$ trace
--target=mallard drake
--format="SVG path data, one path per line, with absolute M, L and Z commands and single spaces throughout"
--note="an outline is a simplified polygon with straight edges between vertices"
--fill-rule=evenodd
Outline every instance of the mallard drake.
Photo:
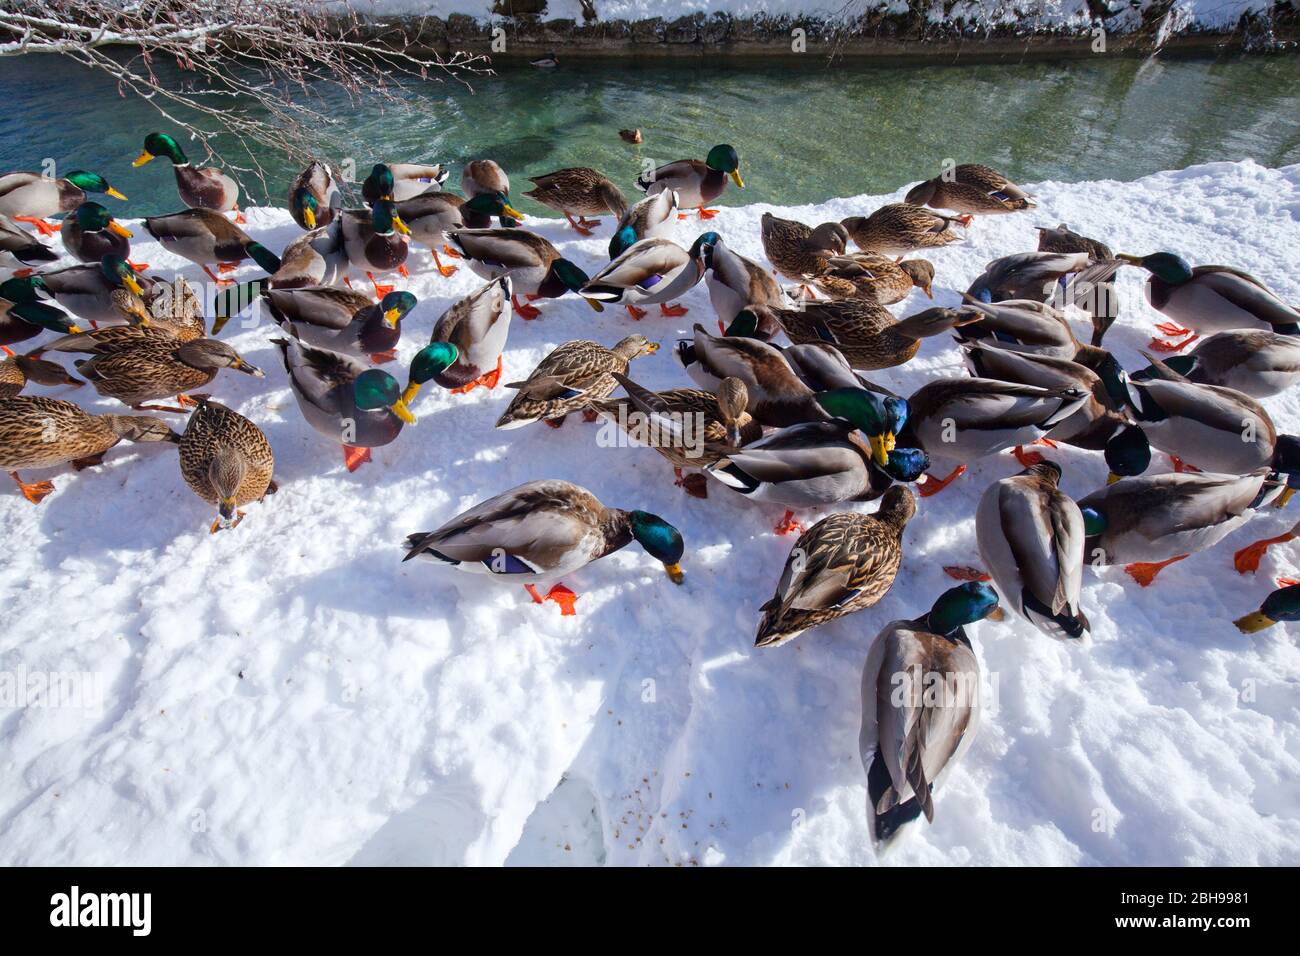
M 832 299 L 859 298 L 870 299 L 883 305 L 893 304 L 906 298 L 914 288 L 919 289 L 929 298 L 933 298 L 932 285 L 935 267 L 927 260 L 915 259 L 895 262 L 887 257 L 874 254 L 863 253 L 847 256 L 837 256 L 826 260 L 823 270 L 811 278 L 812 285 Z
M 854 369 L 872 370 L 896 367 L 910 361 L 918 352 L 922 340 L 980 320 L 979 314 L 935 306 L 898 321 L 883 305 L 867 299 L 845 299 L 822 302 L 806 302 L 803 309 L 772 309 L 762 306 L 751 306 L 747 311 L 758 314 L 761 322 L 765 312 L 778 323 L 792 342 L 799 344 L 825 342 L 837 348 Z
M 1257 610 L 1234 621 L 1235 626 L 1243 633 L 1256 633 L 1266 629 L 1280 622 L 1292 622 L 1300 620 L 1300 584 L 1292 583 L 1271 592 Z
M 1092 369 L 1073 361 L 991 347 L 981 343 L 963 343 L 964 358 L 969 371 L 976 377 L 1052 389 L 1076 388 L 1089 396 L 1079 410 L 1053 428 L 1051 442 L 1061 442 L 1091 450 L 1101 450 L 1129 419 L 1119 411 L 1125 407 L 1126 399 L 1122 383 L 1114 393 L 1107 380 Z M 1019 446 L 1014 449 L 1017 458 L 1027 467 L 1042 459 L 1036 452 L 1025 452 Z M 1115 381 L 1122 381 L 1123 372 L 1114 358 L 1107 353 L 1107 361 L 1114 363 Z M 1144 465 L 1135 474 L 1146 469 Z
M 954 224 L 969 226 L 971 216 L 945 216 L 919 205 L 907 203 L 893 203 L 882 207 L 866 217 L 856 216 L 840 220 L 853 242 L 864 252 L 901 257 L 922 249 L 938 248 L 964 240 L 964 236 L 953 229 Z
M 1282 393 L 1300 380 L 1300 335 L 1282 334 L 1261 329 L 1235 329 L 1216 333 L 1201 341 L 1189 355 L 1170 355 L 1163 359 L 1166 366 L 1193 383 L 1231 388 L 1255 398 L 1268 397 Z M 1159 377 L 1154 367 L 1134 373 L 1133 380 L 1143 381 Z
M 571 261 L 560 256 L 558 250 L 544 237 L 523 229 L 476 229 L 454 230 L 447 235 L 476 274 L 488 281 L 509 273 L 513 284 L 512 306 L 523 319 L 536 319 L 541 313 L 536 307 L 519 303 L 516 296 L 523 295 L 530 300 L 541 298 L 557 298 L 568 292 L 579 292 L 589 280 L 587 275 Z M 586 297 L 586 302 L 596 311 L 601 311 L 600 303 Z
M 0 214 L 0 264 L 16 264 L 20 267 L 31 267 L 58 260 L 60 255 L 37 240 L 29 233 L 7 216 Z
M 232 272 L 244 259 L 251 258 L 269 274 L 275 274 L 283 266 L 280 259 L 221 214 L 205 208 L 190 208 L 174 214 L 144 219 L 144 229 L 162 244 L 163 248 L 200 266 L 209 277 L 220 286 L 230 285 L 230 280 L 220 279 L 209 267 L 216 264 L 221 272 Z
M 790 509 L 823 506 L 848 501 L 871 501 L 881 496 L 895 482 L 914 482 L 927 472 L 929 461 L 923 450 L 895 448 L 887 452 L 885 465 L 877 465 L 872 444 L 860 438 L 852 427 L 838 422 L 809 422 L 778 429 L 739 448 L 730 450 L 705 469 L 707 474 L 748 499 L 778 504 Z M 801 528 L 789 509 L 774 530 L 780 535 Z
M 113 188 L 100 174 L 79 170 L 68 173 L 66 177 L 56 179 L 29 172 L 13 172 L 0 175 L 0 213 L 16 221 L 30 223 L 43 236 L 54 236 L 60 227 L 46 223 L 45 218 L 62 213 L 70 213 L 87 200 L 87 193 L 105 194 L 124 201 L 128 198 Z
M 176 140 L 170 134 L 154 132 L 146 136 L 141 153 L 133 162 L 133 166 L 138 168 L 161 156 L 171 161 L 180 199 L 187 207 L 208 210 L 220 213 L 235 211 L 235 223 L 243 223 L 244 219 L 238 208 L 239 188 L 235 180 L 220 170 L 212 167 L 196 167 L 188 159 Z
M 964 463 L 1008 449 L 1034 443 L 1077 412 L 1092 396 L 1078 388 L 1051 389 L 978 378 L 950 378 L 928 382 L 906 400 L 910 413 L 897 441 L 901 446 L 922 448 L 934 459 L 955 462 L 954 470 L 943 479 L 930 478 L 919 491 L 925 497 L 936 494 L 966 470 Z
M 689 311 L 685 306 L 668 304 L 696 286 L 704 276 L 708 251 L 718 238 L 716 233 L 707 232 L 698 236 L 688 252 L 668 238 L 642 238 L 628 247 L 580 288 L 578 293 L 590 301 L 622 304 L 633 318 L 640 319 L 646 314 L 638 305 L 658 304 L 663 315 L 669 317 L 680 317 Z
M 1267 411 L 1254 398 L 1233 389 L 1187 382 L 1154 357 L 1148 355 L 1161 378 L 1128 382 L 1129 409 L 1142 435 L 1152 446 L 1173 456 L 1180 470 L 1185 462 L 1210 472 L 1241 475 L 1265 466 L 1288 475 L 1300 475 L 1300 436 L 1279 434 Z
M 1054 228 L 1048 227 L 1035 227 L 1039 234 L 1038 251 L 1054 253 L 1085 253 L 1096 260 L 1108 260 L 1114 258 L 1113 253 L 1107 245 L 1097 240 L 1088 238 L 1072 231 L 1064 222 Z
M 965 214 L 992 214 L 1007 213 L 1036 207 L 1030 195 L 1002 174 L 986 166 L 978 164 L 959 164 L 938 176 L 914 186 L 904 198 L 907 203 L 948 209 Z
M 594 402 L 609 396 L 618 384 L 612 373 L 626 373 L 630 361 L 643 355 L 654 354 L 660 346 L 637 333 L 624 338 L 611 348 L 586 340 L 566 342 L 550 352 L 524 381 L 508 383 L 506 387 L 519 390 L 494 426 L 499 429 L 513 429 L 541 420 L 554 427 L 559 427 L 568 413 L 581 410 Z
M 502 369 L 502 358 L 508 335 L 511 317 L 512 283 L 510 275 L 503 275 L 457 301 L 438 319 L 431 336 L 431 342 L 449 342 L 456 346 L 458 356 L 455 362 L 435 377 L 435 383 L 457 394 L 467 393 L 481 385 L 491 390 L 498 385 Z
M 805 286 L 810 277 L 823 273 L 832 257 L 843 255 L 848 241 L 848 230 L 839 222 L 825 222 L 813 228 L 797 221 L 779 218 L 766 211 L 761 218 L 761 239 L 765 255 L 779 275 Z
M 620 373 L 611 373 L 627 394 L 592 402 L 590 406 L 635 442 L 653 447 L 674 466 L 677 485 L 696 498 L 707 498 L 707 484 L 703 474 L 683 475 L 683 468 L 705 468 L 731 449 L 758 439 L 762 434 L 762 427 L 746 412 L 747 393 L 743 382 L 736 378 L 725 379 L 715 393 L 693 388 L 679 388 L 657 393 L 644 388 Z
M 678 208 L 678 196 L 674 190 L 668 189 L 644 198 L 626 211 L 619 220 L 609 244 L 608 251 L 611 262 L 639 240 L 654 238 L 669 238 L 674 234 Z
M 182 412 L 186 409 L 143 404 L 172 396 L 183 406 L 192 407 L 195 401 L 182 393 L 208 385 L 222 368 L 231 368 L 259 378 L 265 377 L 262 371 L 244 360 L 232 347 L 216 339 L 202 338 L 181 342 L 169 336 L 153 336 L 126 349 L 107 344 L 97 349 L 92 358 L 73 363 L 84 379 L 92 383 L 99 394 L 116 399 L 137 409 Z
M 283 290 L 263 289 L 262 296 L 273 319 L 282 330 L 311 345 L 356 357 L 368 357 L 375 365 L 394 360 L 401 335 L 401 322 L 417 304 L 416 296 L 406 291 L 389 292 L 378 304 L 358 292 L 326 286 Z
M 41 299 L 51 297 L 43 276 L 38 274 L 25 277 L 13 277 L 0 284 L 0 345 L 8 345 L 27 340 L 40 334 L 44 329 L 64 334 L 81 330 L 70 321 L 66 313 Z
M 710 300 L 722 326 L 730 323 L 740 311 L 753 304 L 781 307 L 791 302 L 768 271 L 757 263 L 735 252 L 719 237 L 702 247 L 702 261 L 705 267 Z
M 1170 252 L 1160 252 L 1142 256 L 1119 253 L 1118 260 L 1145 268 L 1150 273 L 1147 284 L 1147 300 L 1153 307 L 1174 321 L 1156 326 L 1158 330 L 1170 336 L 1192 334 L 1177 344 L 1152 342 L 1160 351 L 1180 351 L 1204 333 L 1241 328 L 1270 330 L 1283 334 L 1300 334 L 1300 311 L 1284 302 L 1258 279 L 1247 272 L 1223 265 L 1191 266 L 1186 260 Z
M 450 172 L 443 164 L 381 163 L 373 166 L 370 175 L 363 181 L 362 192 L 363 198 L 369 205 L 380 199 L 390 199 L 399 203 L 423 195 L 439 192 Z
M 0 352 L 5 356 L 0 362 L 0 399 L 16 397 L 29 382 L 51 387 L 63 385 L 69 385 L 75 388 L 85 383 L 71 376 L 59 365 L 41 359 L 35 355 L 17 355 L 4 346 L 0 346 Z
M 16 396 L 0 399 L 0 469 L 7 471 L 27 500 L 37 505 L 55 488 L 51 482 L 23 483 L 18 474 L 18 469 L 47 468 L 71 462 L 77 470 L 101 463 L 105 452 L 123 439 L 135 442 L 160 441 L 177 442 L 180 438 L 161 420 L 149 416 L 93 415 L 71 402 L 38 396 Z
M 461 255 L 448 244 L 448 232 L 465 228 L 488 228 L 492 216 L 511 216 L 522 220 L 523 214 L 509 206 L 502 193 L 482 193 L 467 201 L 448 193 L 431 192 L 397 204 L 396 209 L 402 221 L 411 231 L 411 240 L 429 248 L 438 271 L 446 278 L 457 272 L 456 266 L 443 266 L 438 254 L 439 248 L 454 259 Z
M 902 560 L 902 533 L 916 511 L 915 497 L 905 486 L 893 484 L 883 496 L 875 514 L 835 513 L 817 522 L 798 538 L 787 560 L 774 596 L 762 606 L 762 616 L 755 639 L 757 647 L 774 647 L 786 643 L 807 630 L 876 604 L 890 589 Z
M 707 209 L 708 204 L 719 199 L 725 188 L 728 175 L 740 189 L 745 187 L 740 173 L 738 154 L 733 147 L 723 144 L 712 148 L 704 161 L 685 159 L 666 164 L 640 176 L 636 181 L 637 188 L 651 195 L 670 189 L 677 192 L 680 207 L 698 209 L 699 219 L 710 219 L 719 211 Z M 685 218 L 685 214 L 679 214 L 679 218 Z
M 271 341 L 280 348 L 292 390 L 305 419 L 319 434 L 342 445 L 345 465 L 351 472 L 371 459 L 370 448 L 387 445 L 396 439 L 405 424 L 414 424 L 416 419 L 409 408 L 422 386 L 456 361 L 456 348 L 448 343 L 435 343 L 420 349 L 411 362 L 408 383 L 404 391 L 393 376 L 384 370 L 370 368 L 350 356 L 307 345 L 295 339 L 275 337 Z
M 373 272 L 397 271 L 404 276 L 408 274 L 404 264 L 409 252 L 408 246 L 410 230 L 398 215 L 393 201 L 380 199 L 369 209 L 353 209 L 341 211 L 339 222 L 340 246 L 349 265 L 363 270 L 372 283 L 377 299 L 393 291 L 393 286 L 380 284 L 374 277 Z
M 986 303 L 1001 302 L 1007 300 L 1031 300 L 1042 302 L 1052 297 L 1062 282 L 1096 265 L 1098 261 L 1086 253 L 1027 252 L 1002 257 L 987 263 L 984 272 L 972 282 L 967 292 L 970 299 Z
M 500 194 L 508 200 L 510 189 L 510 183 L 508 177 L 500 165 L 491 160 L 475 160 L 467 164 L 463 169 L 461 181 L 461 189 L 465 196 L 471 199 L 483 193 Z M 498 218 L 500 228 L 510 228 L 518 225 L 518 218 L 507 214 Z M 484 224 L 473 228 L 487 228 Z
M 240 507 L 276 491 L 277 485 L 273 478 L 274 456 L 266 436 L 254 422 L 205 396 L 199 399 L 197 406 L 190 415 L 179 445 L 179 459 L 182 476 L 193 492 L 204 501 L 217 507 L 218 515 L 210 529 L 211 533 L 238 525 L 244 516 Z
M 74 315 L 91 323 L 113 323 L 123 321 L 124 311 L 122 305 L 125 291 L 140 300 L 156 284 L 153 280 L 137 275 L 126 260 L 109 254 L 95 264 L 83 264 L 41 274 L 43 288 L 49 292 L 59 304 Z
M 1281 492 L 1284 484 L 1270 479 L 1267 467 L 1245 475 L 1168 473 L 1159 475 L 1122 478 L 1078 501 L 1086 527 L 1085 553 L 1093 566 L 1124 564 L 1126 570 L 1141 586 L 1149 586 L 1164 567 L 1213 546 L 1247 521 L 1257 509 L 1274 500 Z
M 107 255 L 126 260 L 130 258 L 130 240 L 134 235 L 114 219 L 106 208 L 97 202 L 87 201 L 63 220 L 60 232 L 63 245 L 73 257 L 84 263 L 98 263 Z
M 993 482 L 982 496 L 976 512 L 976 536 L 981 556 L 999 590 L 1013 609 L 1044 634 L 1059 639 L 1086 639 L 1091 624 L 1080 608 L 1085 533 L 1083 516 L 1077 504 L 1059 489 L 1062 468 L 1048 460 L 1031 465 L 1021 474 Z
M 529 177 L 535 188 L 523 193 L 538 203 L 561 212 L 572 227 L 582 235 L 590 235 L 593 227 L 599 225 L 599 219 L 589 220 L 587 216 L 609 213 L 621 219 L 628 212 L 628 205 L 621 191 L 607 178 L 590 167 L 573 167 L 558 170 L 538 177 Z M 579 218 L 573 219 L 575 212 Z
M 295 222 L 304 229 L 311 230 L 328 225 L 335 220 L 342 207 L 343 195 L 330 167 L 319 160 L 312 160 L 308 165 L 295 179 L 291 185 L 288 196 L 288 208 Z
M 680 532 L 660 516 L 637 510 L 629 511 L 604 506 L 590 491 L 566 481 L 536 479 L 475 505 L 434 531 L 411 534 L 406 539 L 407 554 L 403 560 L 419 557 L 469 572 L 504 576 L 503 580 L 523 584 L 536 604 L 551 599 L 561 606 L 563 615 L 573 615 L 577 594 L 557 582 L 543 598 L 534 583 L 562 578 L 636 540 L 651 556 L 662 563 L 666 574 L 677 585 L 685 579 L 680 564 L 685 546 Z
M 888 848 L 902 827 L 923 815 L 933 823 L 935 792 L 971 745 L 979 726 L 981 711 L 980 666 L 964 627 L 986 618 L 1001 619 L 996 591 L 982 582 L 967 582 L 940 594 L 928 613 L 916 619 L 889 622 L 875 638 L 866 657 L 861 680 L 862 716 L 858 751 L 867 776 L 866 812 L 874 845 L 881 850 Z

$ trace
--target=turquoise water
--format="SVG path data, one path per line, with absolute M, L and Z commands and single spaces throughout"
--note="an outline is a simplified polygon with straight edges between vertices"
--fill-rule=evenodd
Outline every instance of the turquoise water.
M 347 132 L 327 149 L 337 161 L 350 156 L 363 173 L 376 158 L 451 163 L 455 184 L 461 162 L 486 155 L 502 162 L 522 193 L 526 177 L 569 165 L 594 165 L 628 190 L 645 159 L 661 162 L 703 154 L 718 141 L 736 145 L 749 186 L 742 200 L 795 205 L 866 192 L 885 192 L 933 173 L 945 157 L 994 165 L 1018 180 L 1128 178 L 1202 162 L 1248 158 L 1273 166 L 1300 162 L 1300 56 L 1148 61 L 1111 57 L 1057 63 L 874 66 L 826 61 L 698 60 L 567 60 L 555 71 L 508 65 L 474 83 L 474 93 L 455 83 L 423 85 L 406 115 L 353 105 L 325 91 Z M 93 168 L 130 196 L 132 215 L 169 212 L 179 205 L 170 173 L 161 161 L 135 171 L 130 166 L 147 131 L 167 128 L 147 103 L 119 96 L 112 82 L 56 58 L 30 56 L 0 61 L 0 169 L 37 169 L 44 158 L 54 159 L 58 169 Z M 271 200 L 280 205 L 296 167 L 270 147 L 259 158 L 270 171 Z M 616 136 L 620 127 L 641 127 L 646 142 L 631 147 Z M 255 203 L 269 198 L 254 178 L 238 177 Z M 527 200 L 519 200 L 524 211 L 541 211 Z M 742 201 L 732 188 L 724 201 Z

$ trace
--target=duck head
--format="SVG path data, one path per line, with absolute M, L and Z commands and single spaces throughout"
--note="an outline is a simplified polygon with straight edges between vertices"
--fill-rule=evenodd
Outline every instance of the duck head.
M 1170 285 L 1180 285 L 1193 279 L 1193 270 L 1189 263 L 1181 257 L 1171 252 L 1158 252 L 1141 256 L 1120 253 L 1115 257 L 1130 264 L 1141 266 L 1157 278 Z
M 921 259 L 912 259 L 898 263 L 899 267 L 912 279 L 913 287 L 921 290 L 928 298 L 933 299 L 932 284 L 935 273 L 933 264 L 927 260 Z
M 209 462 L 208 480 L 218 499 L 217 503 L 219 517 L 216 527 L 229 528 L 235 523 L 239 490 L 247 476 L 248 466 L 246 457 L 231 446 L 220 446 Z
M 195 368 L 208 369 L 230 368 L 255 377 L 264 378 L 265 373 L 242 358 L 231 346 L 220 340 L 208 338 L 200 338 L 184 343 L 174 354 L 180 361 Z
M 1123 477 L 1133 477 L 1143 474 L 1151 464 L 1151 449 L 1147 438 L 1141 428 L 1127 425 L 1120 428 L 1108 441 L 1104 450 L 1104 456 L 1110 471 L 1107 483 L 1113 483 Z
M 880 469 L 897 482 L 914 483 L 929 470 L 931 462 L 925 450 L 914 448 L 894 448 L 888 452 L 886 462 Z
M 551 263 L 546 275 L 538 287 L 537 295 L 546 298 L 556 298 L 568 292 L 578 293 L 590 280 L 589 276 L 580 268 L 568 259 L 558 258 Z M 604 307 L 596 299 L 580 296 L 595 312 L 602 312 Z
M 372 225 L 376 234 L 381 235 L 392 235 L 394 231 L 406 236 L 410 235 L 411 231 L 397 213 L 394 202 L 390 199 L 379 199 L 372 205 Z
M 1255 633 L 1282 621 L 1289 622 L 1300 620 L 1300 583 L 1276 590 L 1269 594 L 1258 610 L 1235 621 L 1236 626 L 1244 633 Z
M 938 597 L 927 616 L 927 624 L 930 631 L 943 636 L 952 635 L 964 626 L 986 618 L 1001 619 L 1001 614 L 997 592 L 986 582 L 965 582 L 946 591 Z
M 699 235 L 693 243 L 688 252 L 690 259 L 695 262 L 700 276 L 713 267 L 713 260 L 715 248 L 721 241 L 720 235 L 712 230 Z
M 79 188 L 84 192 L 105 194 L 117 199 L 125 201 L 127 197 L 109 185 L 104 177 L 96 173 L 80 170 L 69 172 L 64 178 Z
M 684 553 L 684 541 L 679 531 L 672 525 L 657 515 L 634 509 L 628 516 L 630 530 L 633 537 L 651 556 L 662 562 L 666 573 L 673 582 L 680 585 L 684 579 L 684 574 L 680 566 L 680 561 Z
M 909 410 L 906 400 L 894 397 L 884 397 L 860 388 L 842 388 L 819 393 L 815 396 L 818 404 L 832 417 L 844 420 L 867 436 L 873 452 L 873 459 L 878 466 L 885 467 L 889 461 L 889 454 L 895 447 L 896 437 L 906 422 Z
M 96 232 L 105 230 L 124 238 L 132 238 L 134 234 L 114 220 L 105 206 L 93 201 L 88 201 L 81 204 L 73 213 L 73 217 L 78 226 L 85 232 Z
M 141 153 L 133 162 L 133 167 L 140 167 L 160 156 L 169 160 L 174 165 L 184 166 L 189 164 L 187 157 L 175 139 L 170 134 L 154 132 L 146 136 Z
M 397 404 L 388 403 L 389 407 L 409 424 L 415 424 L 415 418 L 409 411 L 409 406 L 415 399 L 423 385 L 440 375 L 455 363 L 459 357 L 459 350 L 454 344 L 447 342 L 434 342 L 421 349 L 412 359 L 407 387 L 401 393 Z
M 314 196 L 308 188 L 304 186 L 295 190 L 290 198 L 291 209 L 300 215 L 308 229 L 315 229 L 317 224 L 317 214 L 319 210 L 319 204 Z
M 463 203 L 462 209 L 489 219 L 494 216 L 500 218 L 507 218 L 518 221 L 523 221 L 525 215 L 510 205 L 504 192 L 483 192 Z
M 398 290 L 389 293 L 382 299 L 379 305 L 384 323 L 390 328 L 396 329 L 402 319 L 412 311 L 418 301 L 415 295 L 406 290 Z
M 105 255 L 100 262 L 101 273 L 111 286 L 117 288 L 125 288 L 137 296 L 144 296 L 144 290 L 137 278 L 135 272 L 126 260 L 118 256 L 110 255 Z
M 629 224 L 616 231 L 612 237 L 608 249 L 609 257 L 611 261 L 616 258 L 638 241 L 634 227 Z
M 395 180 L 390 167 L 382 162 L 373 166 L 371 172 L 363 182 L 363 195 L 374 201 L 381 200 L 392 200 L 395 187 Z
M 731 145 L 721 144 L 712 148 L 707 155 L 705 163 L 708 168 L 729 175 L 738 187 L 743 189 L 745 185 L 739 170 L 739 158 L 737 152 Z

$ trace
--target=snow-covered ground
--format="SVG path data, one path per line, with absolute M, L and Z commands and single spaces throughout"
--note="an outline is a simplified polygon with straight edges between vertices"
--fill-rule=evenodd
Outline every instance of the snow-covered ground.
M 421 421 L 354 474 L 300 416 L 266 327 L 231 327 L 222 336 L 269 374 L 265 381 L 224 373 L 209 390 L 263 426 L 275 450 L 281 488 L 232 532 L 208 534 L 212 511 L 186 489 L 170 447 L 122 446 L 101 469 L 50 473 L 58 488 L 39 508 L 0 488 L 6 559 L 0 563 L 0 675 L 84 672 L 100 706 L 0 709 L 0 864 L 871 863 L 857 744 L 860 670 L 870 641 L 887 620 L 918 615 L 948 585 L 942 565 L 976 563 L 972 511 L 988 482 L 1019 470 L 1009 454 L 981 461 L 947 491 L 922 503 L 904 538 L 906 558 L 894 588 L 880 604 L 771 651 L 752 648 L 756 622 L 793 542 L 771 532 L 780 510 L 755 506 L 715 484 L 707 502 L 685 496 L 652 449 L 598 447 L 594 423 L 494 432 L 506 391 L 453 396 L 430 386 L 415 406 Z M 1062 646 L 1017 619 L 971 628 L 992 699 L 977 741 L 938 797 L 936 818 L 887 858 L 890 863 L 1073 864 L 1300 864 L 1300 649 L 1286 626 L 1243 637 L 1230 622 L 1258 605 L 1280 573 L 1300 577 L 1300 551 L 1276 546 L 1253 578 L 1235 574 L 1229 556 L 1246 541 L 1290 527 L 1295 515 L 1270 511 L 1215 549 L 1170 567 L 1145 591 L 1118 568 L 1086 572 L 1084 605 L 1094 625 L 1091 647 Z M 937 301 L 950 305 L 990 258 L 1035 247 L 1034 225 L 1062 222 L 1131 253 L 1162 249 L 1250 269 L 1291 301 L 1300 300 L 1300 166 L 1272 170 L 1249 162 L 1206 165 L 1129 182 L 1036 183 L 1037 212 L 976 219 L 967 243 L 934 253 Z M 475 501 L 537 476 L 574 479 L 617 507 L 650 509 L 679 525 L 687 541 L 685 586 L 674 587 L 645 552 L 632 546 L 567 579 L 581 596 L 575 618 L 532 603 L 522 589 L 400 558 L 405 534 L 433 527 Z M 513 323 L 503 382 L 522 378 L 557 343 L 586 336 L 611 344 L 635 327 L 667 347 L 633 365 L 634 378 L 657 389 L 687 383 L 669 347 L 697 321 L 714 325 L 704 286 L 697 287 L 683 320 L 594 313 L 573 297 L 544 303 L 541 320 Z M 419 270 L 408 285 L 422 300 L 407 321 L 401 356 L 407 362 L 449 303 L 479 283 L 465 268 L 450 280 Z M 1124 270 L 1125 314 L 1107 341 L 1131 368 L 1156 316 L 1138 295 L 1141 274 Z M 937 374 L 961 374 L 955 346 L 930 339 L 910 366 L 874 376 L 905 394 Z M 602 263 L 610 222 L 585 240 L 555 221 L 528 222 L 590 272 Z M 727 208 L 711 223 L 738 251 L 760 260 L 759 204 Z M 1065 490 L 1079 497 L 1104 483 L 1101 456 L 1062 447 Z M 774 211 L 812 223 L 871 210 L 900 191 Z M 249 230 L 277 252 L 297 231 L 282 210 L 249 209 Z M 1294 395 L 1265 401 L 1284 430 L 1300 430 Z M 185 264 L 142 242 L 134 254 L 160 271 Z M 104 412 L 114 407 L 85 388 L 68 396 Z M 761 181 L 728 200 L 762 198 Z M 693 220 L 677 227 L 684 243 L 700 230 Z

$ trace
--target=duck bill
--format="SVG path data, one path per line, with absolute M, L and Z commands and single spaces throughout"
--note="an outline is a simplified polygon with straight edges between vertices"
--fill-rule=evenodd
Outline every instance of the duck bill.
M 506 216 L 512 219 L 523 221 L 525 218 L 524 214 L 519 211 L 508 204 L 503 203 L 502 208 L 503 211 Z
M 123 283 L 131 292 L 138 296 L 144 297 L 144 289 L 138 281 L 133 275 L 126 275 L 122 277 Z
M 934 297 L 931 285 L 927 285 L 922 288 L 923 293 L 928 299 L 933 300 Z
M 304 221 L 306 222 L 309 229 L 316 229 L 316 217 L 313 211 L 309 207 L 304 207 L 303 212 Z
M 148 163 L 154 159 L 154 155 L 145 150 L 143 150 L 137 158 L 132 163 L 133 167 L 140 167 Z
M 1277 508 L 1284 508 L 1296 493 L 1297 488 L 1287 487 L 1278 498 L 1275 504 Z
M 401 311 L 395 307 L 384 312 L 383 316 L 383 320 L 386 326 L 391 329 L 397 329 L 402 318 Z
M 1256 611 L 1239 619 L 1234 622 L 1238 629 L 1244 633 L 1255 633 L 1267 629 L 1277 622 L 1260 611 Z
M 664 564 L 665 572 L 671 581 L 677 585 L 681 585 L 684 580 L 684 573 L 679 563 Z
M 587 303 L 595 312 L 600 313 L 604 311 L 604 306 L 597 300 L 590 298 L 583 297 Z
M 738 188 L 745 189 L 745 184 L 738 168 L 731 171 L 730 176 Z
M 393 224 L 399 233 L 407 236 L 411 236 L 411 231 L 409 228 L 399 216 L 393 215 Z
M 109 186 L 105 191 L 106 195 L 113 197 L 122 201 L 127 201 L 127 197 L 119 191 Z
M 895 437 L 891 432 L 883 435 L 869 436 L 869 441 L 873 455 L 873 460 L 878 466 L 883 467 L 888 464 L 888 454 L 895 446 Z
M 1119 253 L 1116 254 L 1116 258 L 1130 264 L 1139 266 L 1143 264 L 1143 257 L 1130 254 Z
M 420 382 L 411 382 L 406 387 L 400 400 L 400 404 L 407 405 L 412 404 L 420 391 L 422 386 Z
M 1004 620 L 1006 616 L 1006 613 L 1001 606 L 994 606 L 986 616 L 986 619 L 995 622 Z
M 1107 478 L 1107 484 L 1111 485 L 1121 480 L 1121 476 L 1118 475 L 1110 471 Z
M 403 422 L 410 425 L 415 425 L 417 421 L 416 416 L 412 413 L 408 407 L 405 399 L 400 399 L 388 407 Z
M 257 378 L 265 378 L 265 373 L 260 369 L 252 365 L 241 358 L 235 363 L 232 367 L 239 371 Z
M 106 228 L 114 234 L 124 238 L 133 238 L 133 233 L 114 220 L 110 220 Z

